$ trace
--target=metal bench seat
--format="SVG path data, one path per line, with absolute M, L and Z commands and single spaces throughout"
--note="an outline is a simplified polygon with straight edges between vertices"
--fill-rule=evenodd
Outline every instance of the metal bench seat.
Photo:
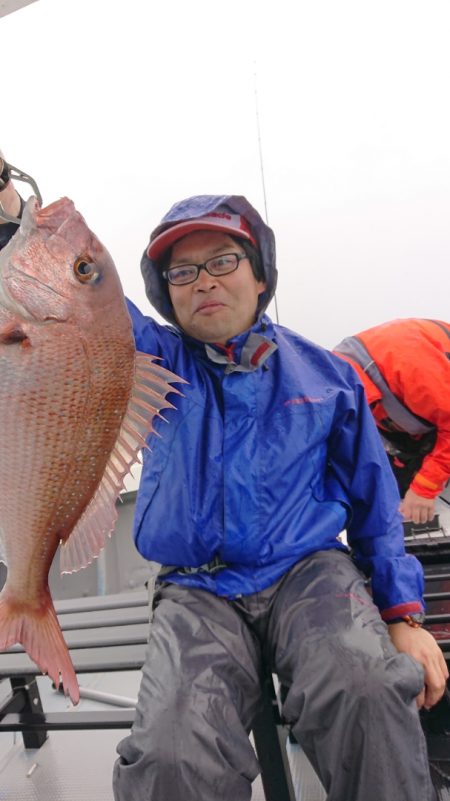
M 65 601 L 56 604 L 59 621 L 77 674 L 140 670 L 144 661 L 148 635 L 148 599 L 146 592 L 126 594 L 122 609 L 120 596 L 103 596 Z M 35 664 L 18 644 L 6 652 L 0 654 L 0 680 L 10 680 L 11 692 L 0 706 L 0 732 L 21 731 L 25 748 L 39 748 L 45 741 L 49 730 L 129 728 L 132 724 L 135 712 L 133 706 L 125 710 L 112 707 L 96 712 L 87 712 L 80 710 L 70 710 L 66 712 L 47 712 L 43 709 L 36 678 L 40 674 Z

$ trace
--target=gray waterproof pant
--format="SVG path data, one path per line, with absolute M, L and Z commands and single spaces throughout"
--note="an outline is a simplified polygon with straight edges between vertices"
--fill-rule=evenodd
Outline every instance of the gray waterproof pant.
M 130 735 L 119 743 L 114 775 L 115 801 L 250 801 L 252 783 L 260 769 L 248 736 L 259 701 L 263 658 L 287 689 L 283 712 L 294 734 L 314 766 L 328 794 L 328 801 L 430 801 L 435 797 L 430 780 L 425 743 L 414 698 L 423 687 L 423 669 L 415 660 L 394 650 L 386 628 L 367 591 L 365 580 L 348 555 L 335 550 L 316 553 L 298 563 L 285 577 L 264 591 L 231 602 L 202 591 L 164 584 L 157 592 L 135 723 Z

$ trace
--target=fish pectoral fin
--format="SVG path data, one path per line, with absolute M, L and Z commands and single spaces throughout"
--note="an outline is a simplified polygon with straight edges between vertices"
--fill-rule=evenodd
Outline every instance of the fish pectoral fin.
M 62 574 L 75 572 L 86 567 L 96 558 L 104 548 L 107 538 L 111 536 L 117 519 L 116 499 L 118 494 L 113 494 L 103 478 L 93 497 L 67 539 L 61 542 L 60 551 L 60 570 Z
M 99 554 L 105 545 L 107 538 L 111 536 L 118 516 L 116 502 L 124 487 L 125 479 L 139 459 L 140 450 L 147 447 L 146 438 L 153 430 L 153 422 L 163 408 L 175 408 L 166 398 L 170 392 L 182 394 L 171 386 L 172 382 L 187 383 L 158 364 L 152 356 L 137 352 L 136 356 L 135 381 L 124 418 L 114 447 L 110 455 L 101 481 L 94 495 L 68 538 L 61 543 L 60 556 L 60 573 L 71 573 L 88 566 Z
M 0 328 L 0 344 L 9 345 L 21 344 L 25 346 L 30 344 L 28 336 L 19 322 L 18 323 L 12 322 Z
M 15 643 L 21 643 L 29 656 L 43 673 L 48 674 L 57 689 L 62 682 L 65 694 L 70 696 L 73 704 L 77 704 L 79 700 L 79 688 L 77 679 L 70 655 L 61 630 L 49 592 L 45 603 L 35 608 L 31 604 L 15 603 L 4 590 L 0 596 L 0 650 L 5 650 Z

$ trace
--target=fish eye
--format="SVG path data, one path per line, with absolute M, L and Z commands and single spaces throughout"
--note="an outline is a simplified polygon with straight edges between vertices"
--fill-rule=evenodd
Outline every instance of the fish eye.
M 89 257 L 81 256 L 75 261 L 73 269 L 75 276 L 81 283 L 86 283 L 94 281 L 98 278 L 99 274 L 97 267 L 93 262 L 89 261 Z

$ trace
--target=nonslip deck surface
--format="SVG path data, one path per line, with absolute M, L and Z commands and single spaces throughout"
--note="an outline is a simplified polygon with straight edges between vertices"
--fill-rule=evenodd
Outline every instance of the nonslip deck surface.
M 0 733 L 0 801 L 113 801 L 111 778 L 116 755 L 116 745 L 122 737 L 126 736 L 127 730 L 103 730 L 99 731 L 51 731 L 44 745 L 39 749 L 28 750 L 24 748 L 21 734 Z M 133 672 L 127 671 L 122 673 L 86 674 L 79 678 L 83 687 L 94 689 L 128 698 L 136 698 L 141 677 L 139 671 Z M 293 778 L 297 801 L 324 801 L 325 795 L 312 770 L 297 746 L 289 745 Z M 72 711 L 75 716 L 78 710 L 69 705 L 65 698 L 54 691 L 45 677 L 39 677 L 38 682 L 43 703 L 47 711 Z M 78 709 L 82 711 L 105 709 L 105 705 L 95 701 L 81 699 Z M 259 776 L 253 786 L 252 801 L 264 801 L 264 794 Z M 174 798 L 166 801 L 180 801 Z

